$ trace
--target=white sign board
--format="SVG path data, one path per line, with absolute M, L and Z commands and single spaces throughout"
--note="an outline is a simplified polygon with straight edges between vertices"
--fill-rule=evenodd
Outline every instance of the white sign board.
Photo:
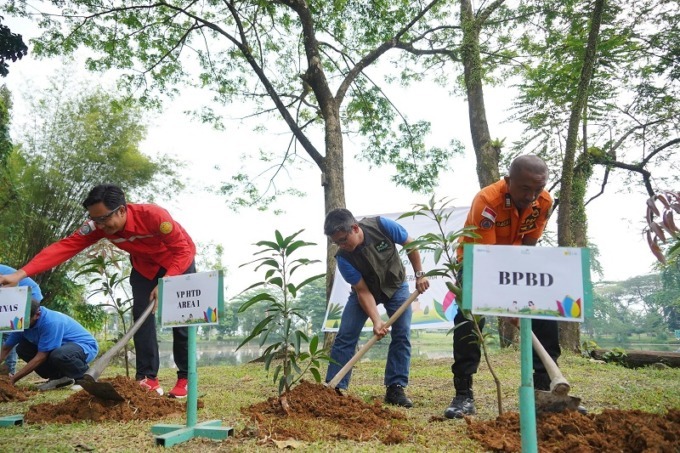
M 439 277 L 429 277 L 430 287 L 425 293 L 420 295 L 412 305 L 412 316 L 411 329 L 449 329 L 453 327 L 453 321 L 458 309 L 454 294 L 448 290 L 445 284 L 446 280 Z M 322 328 L 324 332 L 338 332 L 342 314 L 352 288 L 344 279 L 336 267 L 333 286 L 331 292 Z M 405 228 L 411 238 L 415 239 L 427 233 L 440 233 L 438 225 L 435 221 L 424 216 L 408 217 L 397 220 L 403 213 L 380 214 L 380 216 L 396 221 Z M 445 232 L 457 231 L 462 228 L 470 207 L 449 208 L 442 211 L 443 215 L 451 211 L 448 222 L 443 225 Z M 410 292 L 415 291 L 415 280 L 412 267 L 403 249 L 399 247 L 405 269 Z M 442 262 L 434 263 L 434 253 L 420 250 L 423 269 L 426 272 L 434 268 L 442 266 Z M 388 317 L 381 303 L 378 308 L 382 318 L 386 321 Z M 369 319 L 364 327 L 364 331 L 372 330 L 372 323 Z
M 586 303 L 590 304 L 591 298 L 589 251 L 583 248 L 514 246 L 496 245 L 464 245 L 463 308 L 469 308 L 476 314 L 583 322 Z
M 24 286 L 18 286 L 16 287 L 0 287 L 0 331 L 4 332 L 23 331 L 30 323 L 31 294 L 28 287 Z
M 222 312 L 223 302 L 223 277 L 221 271 L 204 272 L 160 278 L 159 289 L 159 310 L 162 327 L 171 327 L 205 325 L 217 325 L 219 321 L 218 313 Z

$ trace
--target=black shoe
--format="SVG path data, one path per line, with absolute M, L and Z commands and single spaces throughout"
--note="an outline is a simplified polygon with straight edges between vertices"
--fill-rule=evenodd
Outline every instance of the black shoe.
M 413 405 L 412 401 L 405 395 L 404 389 L 401 385 L 397 384 L 393 384 L 387 387 L 386 393 L 384 401 L 389 404 L 403 407 L 407 408 L 411 408 Z
M 469 415 L 476 415 L 476 410 L 473 399 L 467 396 L 463 395 L 458 395 L 454 397 L 454 398 L 448 408 L 444 411 L 444 416 L 449 419 L 462 418 Z

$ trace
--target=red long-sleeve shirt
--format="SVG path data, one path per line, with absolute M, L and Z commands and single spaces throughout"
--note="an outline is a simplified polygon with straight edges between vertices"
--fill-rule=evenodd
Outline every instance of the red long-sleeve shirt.
M 143 276 L 148 279 L 153 279 L 161 267 L 165 268 L 167 276 L 180 275 L 189 267 L 195 257 L 196 249 L 191 238 L 180 224 L 175 221 L 165 209 L 153 204 L 126 204 L 126 224 L 121 231 L 112 235 L 105 234 L 103 230 L 97 229 L 86 234 L 80 229 L 69 236 L 47 247 L 40 252 L 21 269 L 29 276 L 41 273 L 63 263 L 91 245 L 102 239 L 107 239 L 119 248 L 130 253 L 133 267 Z

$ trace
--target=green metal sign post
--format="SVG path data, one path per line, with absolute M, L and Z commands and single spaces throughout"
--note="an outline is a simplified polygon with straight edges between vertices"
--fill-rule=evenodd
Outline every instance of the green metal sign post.
M 188 384 L 187 407 L 187 425 L 161 424 L 152 427 L 151 432 L 156 435 L 156 446 L 169 447 L 196 437 L 205 437 L 216 440 L 222 440 L 233 435 L 233 428 L 221 426 L 221 420 L 212 420 L 200 423 L 197 422 L 198 378 L 196 362 L 196 326 L 188 326 Z

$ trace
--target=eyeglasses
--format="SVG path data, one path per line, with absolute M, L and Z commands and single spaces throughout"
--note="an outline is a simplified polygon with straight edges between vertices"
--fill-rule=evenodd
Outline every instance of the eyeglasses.
M 343 238 L 336 240 L 338 241 L 332 241 L 331 239 L 331 243 L 337 245 L 337 246 L 341 246 L 347 243 L 348 241 L 349 235 L 350 237 L 351 232 L 348 232 Z
M 102 224 L 106 222 L 109 218 L 123 207 L 122 205 L 121 205 L 116 208 L 112 210 L 108 213 L 102 216 L 95 217 L 89 216 L 88 216 L 90 220 L 91 220 L 97 224 Z

